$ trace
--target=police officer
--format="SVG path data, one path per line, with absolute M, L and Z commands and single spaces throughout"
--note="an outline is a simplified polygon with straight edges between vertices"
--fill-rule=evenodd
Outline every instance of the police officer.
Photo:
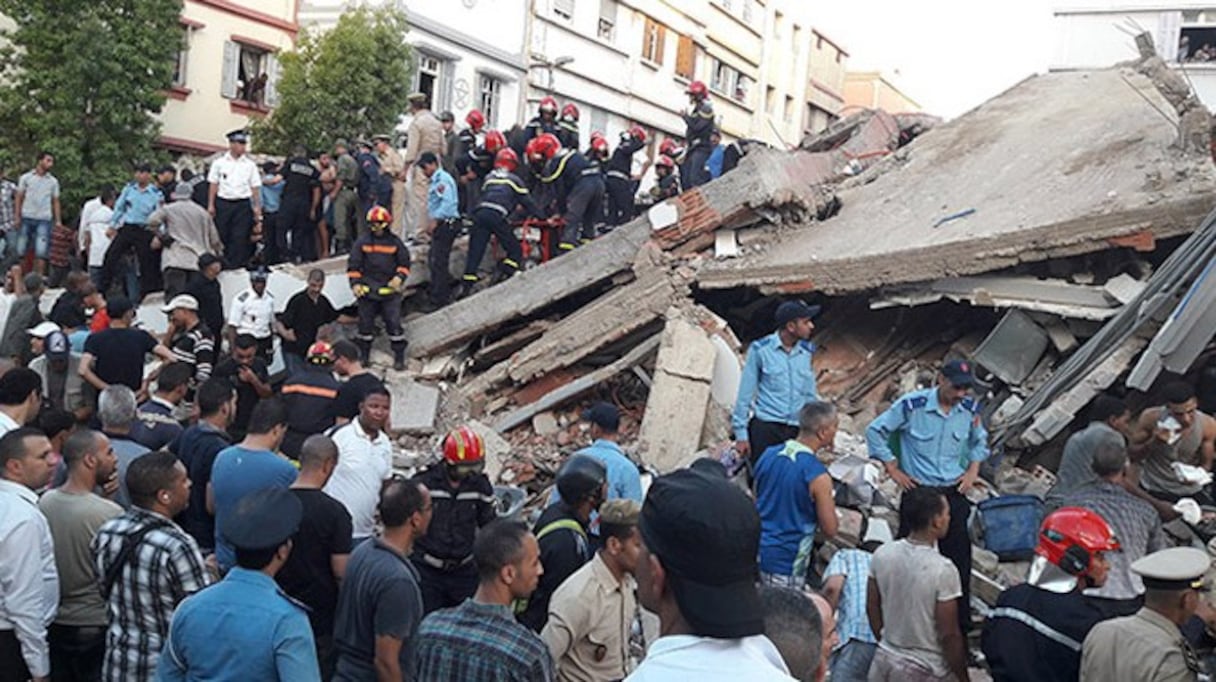
M 518 156 L 522 157 L 526 156 L 527 144 L 541 135 L 547 133 L 556 136 L 559 131 L 557 119 L 558 107 L 556 99 L 550 96 L 545 96 L 540 101 L 538 107 L 538 114 L 525 124 L 518 145 L 515 149 Z
M 580 145 L 579 120 L 580 114 L 578 107 L 573 103 L 567 103 L 562 108 L 558 123 L 558 130 L 556 134 L 563 147 L 570 149 L 578 149 Z
M 870 456 L 883 462 L 887 473 L 905 490 L 915 486 L 933 488 L 946 497 L 950 505 L 950 524 L 947 535 L 938 544 L 939 551 L 953 562 L 959 570 L 962 590 L 961 604 L 969 604 L 972 549 L 967 527 L 971 506 L 965 495 L 978 478 L 980 465 L 989 455 L 988 434 L 981 420 L 981 404 L 968 395 L 974 383 L 971 362 L 954 360 L 945 364 L 938 377 L 936 386 L 904 395 L 869 425 L 865 434 Z M 969 608 L 959 608 L 960 627 L 965 636 L 970 626 Z M 897 437 L 901 455 L 896 459 L 891 443 Z
M 281 388 L 281 393 L 288 410 L 287 430 L 280 447 L 282 453 L 298 461 L 301 446 L 308 436 L 323 432 L 335 424 L 335 403 L 340 383 L 333 376 L 334 355 L 331 345 L 325 341 L 316 341 L 307 349 L 304 366 L 290 376 Z
M 708 98 L 708 88 L 703 81 L 692 81 L 686 90 L 690 100 L 690 108 L 683 116 L 686 126 L 686 137 L 688 148 L 681 174 L 684 186 L 691 189 L 705 183 L 710 179 L 705 166 L 712 149 L 710 137 L 714 127 L 714 114 L 712 105 Z
M 339 139 L 334 144 L 335 167 L 335 180 L 332 196 L 334 253 L 339 254 L 345 253 L 356 236 L 355 225 L 362 222 L 362 218 L 354 216 L 358 211 L 358 202 L 357 189 L 360 173 L 358 164 L 350 153 L 348 143 L 343 139 Z
M 462 426 L 447 434 L 442 443 L 442 461 L 427 468 L 416 477 L 430 492 L 433 508 L 431 523 L 426 536 L 417 540 L 411 559 L 419 574 L 423 601 L 426 614 L 441 608 L 457 606 L 476 591 L 478 580 L 476 567 L 472 561 L 473 543 L 478 530 L 496 518 L 493 487 L 484 471 L 485 445 L 481 436 L 467 426 Z
M 236 564 L 221 582 L 186 599 L 175 610 L 156 679 L 169 681 L 205 679 L 250 679 L 289 682 L 321 680 L 307 608 L 286 595 L 273 580 L 292 550 L 292 537 L 301 524 L 303 509 L 299 498 L 287 489 L 266 489 L 241 499 L 225 524 L 224 535 L 236 549 Z
M 608 224 L 614 226 L 622 225 L 634 217 L 634 199 L 632 189 L 632 160 L 635 154 L 644 147 L 646 140 L 646 133 L 640 126 L 633 126 L 627 131 L 622 132 L 619 143 L 605 166 L 605 185 L 608 201 Z
M 563 213 L 564 226 L 558 247 L 559 253 L 571 251 L 580 243 L 589 243 L 595 234 L 595 222 L 601 216 L 604 191 L 604 181 L 598 165 L 594 165 L 580 152 L 574 149 L 562 149 L 559 141 L 553 135 L 542 135 L 528 144 L 528 162 L 535 164 L 543 161 L 544 165 L 540 177 L 541 182 L 554 187 L 557 204 Z
M 429 292 L 432 303 L 437 306 L 447 305 L 451 290 L 450 259 L 451 246 L 462 227 L 458 205 L 458 193 L 455 181 L 447 171 L 442 168 L 436 154 L 425 152 L 419 156 L 416 166 L 429 182 L 427 198 L 427 210 L 428 224 L 424 229 L 432 238 L 428 261 L 430 276 Z
M 231 268 L 245 267 L 252 250 L 250 240 L 254 224 L 262 223 L 262 210 L 260 198 L 261 174 L 256 164 L 245 153 L 248 140 L 248 132 L 242 129 L 228 132 L 229 151 L 211 163 L 208 173 L 209 191 L 208 208 L 225 248 L 224 254 Z
M 293 263 L 317 261 L 317 244 L 316 221 L 319 215 L 321 196 L 320 173 L 307 157 L 307 150 L 301 145 L 296 145 L 282 167 L 284 182 L 279 218 L 282 232 L 290 236 L 290 243 L 286 256 Z
M 394 370 L 404 370 L 406 342 L 401 323 L 402 290 L 409 274 L 410 254 L 404 243 L 388 229 L 392 221 L 391 212 L 380 206 L 373 206 L 365 217 L 370 229 L 356 240 L 348 259 L 348 279 L 358 303 L 358 333 L 357 340 L 364 362 L 368 361 L 375 330 L 376 317 L 380 316 L 384 322 L 394 357 Z
M 676 163 L 669 157 L 661 154 L 655 163 L 656 183 L 650 190 L 651 196 L 658 202 L 678 196 L 682 190 L 680 178 L 676 171 Z
M 1144 606 L 1134 615 L 1105 621 L 1095 626 L 1083 643 L 1080 676 L 1082 682 L 1134 681 L 1141 682 L 1195 682 L 1200 669 L 1199 660 L 1179 629 L 1195 612 L 1206 589 L 1203 578 L 1211 563 L 1207 553 L 1191 547 L 1176 547 L 1152 553 L 1132 563 L 1131 570 L 1141 576 L 1145 585 Z
M 518 167 L 518 158 L 512 149 L 502 149 L 497 154 L 493 170 L 482 186 L 480 200 L 473 213 L 473 226 L 470 233 L 469 249 L 461 285 L 461 295 L 466 295 L 480 280 L 478 271 L 491 236 L 497 237 L 500 245 L 506 253 L 506 257 L 499 263 L 499 274 L 508 277 L 518 272 L 522 264 L 522 248 L 507 219 L 520 207 L 532 217 L 543 219 L 544 215 L 531 197 L 528 189 L 515 172 Z
M 368 226 L 366 218 L 372 207 L 391 203 L 391 186 L 386 186 L 382 176 L 380 162 L 373 150 L 371 143 L 366 140 L 356 140 L 357 151 L 354 158 L 359 170 L 356 190 L 359 202 L 357 214 L 359 221 L 358 236 L 365 235 Z
M 1104 554 L 1120 551 L 1120 545 L 1106 521 L 1094 511 L 1066 506 L 1054 512 L 1043 521 L 1027 582 L 1004 590 L 984 624 L 981 643 L 994 682 L 1018 682 L 1022 680 L 1072 682 L 1078 679 L 1081 660 L 1081 646 L 1092 627 L 1106 618 L 1104 611 L 1093 599 L 1085 596 L 1082 590 L 1103 586 L 1111 566 Z

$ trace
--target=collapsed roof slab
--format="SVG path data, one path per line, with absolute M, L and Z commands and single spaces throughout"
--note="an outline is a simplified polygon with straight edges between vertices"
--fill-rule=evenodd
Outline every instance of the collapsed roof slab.
M 706 264 L 697 275 L 701 288 L 757 287 L 772 292 L 822 291 L 835 294 L 993 271 L 1026 262 L 1075 255 L 1123 245 L 1151 251 L 1157 239 L 1188 233 L 1216 202 L 1216 174 L 1209 156 L 1184 153 L 1175 146 L 1177 117 L 1149 79 L 1126 67 L 1100 70 L 1053 73 L 1032 77 L 952 122 L 933 129 L 838 193 L 844 206 L 836 217 L 776 235 L 744 257 Z

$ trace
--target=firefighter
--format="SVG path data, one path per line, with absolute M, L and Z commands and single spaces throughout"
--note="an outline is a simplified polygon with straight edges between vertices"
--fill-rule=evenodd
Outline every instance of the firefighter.
M 327 341 L 317 341 L 308 348 L 305 366 L 291 375 L 281 388 L 282 397 L 288 408 L 287 430 L 280 447 L 281 452 L 294 460 L 299 458 L 300 448 L 308 436 L 324 432 L 335 424 L 335 406 L 339 385 L 332 373 L 334 358 L 332 346 Z
M 712 149 L 710 136 L 715 126 L 713 108 L 708 98 L 708 89 L 703 81 L 692 81 L 686 90 L 690 103 L 690 110 L 682 115 L 686 124 L 686 136 L 688 148 L 681 174 L 684 186 L 691 189 L 707 182 L 710 178 L 705 166 Z
M 473 542 L 478 530 L 496 518 L 492 484 L 484 472 L 485 446 L 482 437 L 466 425 L 447 434 L 442 443 L 442 461 L 429 467 L 417 475 L 416 479 L 429 489 L 432 502 L 431 524 L 426 536 L 417 540 L 410 558 L 417 569 L 425 613 L 459 605 L 476 591 L 478 580 L 476 567 L 472 560 Z
M 657 178 L 655 186 L 651 188 L 650 193 L 656 202 L 676 197 L 682 191 L 680 177 L 676 172 L 675 163 L 669 156 L 660 155 L 659 159 L 655 162 L 655 170 Z
M 660 155 L 669 158 L 677 165 L 683 162 L 686 152 L 686 148 L 682 146 L 674 139 L 668 138 L 663 141 L 660 145 L 659 151 Z
M 466 115 L 465 120 L 467 127 L 458 132 L 458 140 L 455 151 L 454 158 L 462 158 L 479 146 L 480 138 L 485 132 L 485 116 L 479 109 L 472 109 Z
M 478 270 L 491 236 L 496 236 L 507 255 L 499 264 L 499 273 L 507 278 L 518 272 L 522 261 L 522 248 L 507 220 L 520 206 L 532 217 L 543 219 L 544 215 L 532 199 L 526 186 L 516 173 L 520 161 L 514 151 L 508 148 L 499 151 L 496 156 L 493 170 L 482 186 L 480 200 L 473 213 L 473 226 L 471 230 L 468 254 L 461 289 L 461 296 L 466 295 L 479 282 Z
M 483 145 L 472 147 L 467 154 L 457 159 L 456 163 L 458 188 L 461 199 L 460 207 L 463 213 L 470 216 L 479 202 L 481 186 L 493 168 L 494 161 L 498 152 L 507 146 L 506 139 L 501 132 L 494 130 L 485 132 Z
M 545 133 L 556 135 L 559 131 L 557 119 L 558 107 L 556 99 L 550 96 L 546 96 L 539 101 L 538 115 L 530 120 L 524 127 L 519 143 L 519 147 L 515 149 L 518 156 L 525 156 L 527 144 L 537 137 Z
M 578 107 L 572 103 L 567 103 L 562 107 L 560 117 L 558 121 L 558 130 L 556 134 L 563 147 L 570 149 L 578 149 L 580 144 L 579 121 L 580 113 Z
M 602 132 L 594 131 L 591 136 L 589 146 L 587 150 L 584 154 L 590 163 L 601 169 L 602 173 L 606 161 L 608 157 L 608 151 L 609 147 L 607 139 Z
M 409 274 L 410 254 L 402 240 L 388 229 L 392 221 L 391 213 L 382 206 L 373 206 L 365 217 L 370 230 L 358 238 L 352 247 L 348 262 L 348 278 L 358 305 L 358 328 L 357 343 L 361 351 L 363 362 L 367 364 L 374 336 L 376 316 L 380 316 L 384 322 L 394 357 L 394 370 L 404 370 L 406 342 L 401 323 L 402 290 Z
M 605 183 L 608 202 L 608 223 L 612 226 L 622 225 L 633 218 L 634 204 L 631 172 L 633 155 L 645 146 L 646 134 L 642 128 L 635 126 L 621 133 L 619 144 L 606 164 Z
M 586 243 L 593 239 L 596 219 L 600 216 L 604 189 L 604 180 L 598 166 L 591 163 L 582 153 L 572 149 L 560 149 L 560 143 L 555 137 L 543 135 L 530 142 L 527 150 L 529 161 L 534 164 L 543 161 L 544 165 L 540 178 L 542 183 L 554 187 L 558 207 L 563 212 L 564 226 L 558 247 L 559 253 L 572 250 L 580 243 Z

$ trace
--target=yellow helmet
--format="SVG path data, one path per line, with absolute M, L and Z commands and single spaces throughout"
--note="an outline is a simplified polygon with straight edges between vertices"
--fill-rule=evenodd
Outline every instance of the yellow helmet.
M 384 207 L 376 205 L 369 210 L 366 216 L 366 220 L 372 230 L 380 231 L 388 227 L 392 220 L 392 214 Z

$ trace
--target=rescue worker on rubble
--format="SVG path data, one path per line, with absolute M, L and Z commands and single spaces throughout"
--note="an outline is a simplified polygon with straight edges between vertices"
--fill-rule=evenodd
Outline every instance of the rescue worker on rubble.
M 671 159 L 677 166 L 683 162 L 686 151 L 685 147 L 674 139 L 668 137 L 660 144 L 659 151 L 660 155 Z
M 545 96 L 539 101 L 538 114 L 534 117 L 524 126 L 520 140 L 520 147 L 515 150 L 518 156 L 525 156 L 528 143 L 543 134 L 547 133 L 556 136 L 560 130 L 557 122 L 558 107 L 556 99 L 550 96 Z
M 681 175 L 685 187 L 690 189 L 700 186 L 710 179 L 705 166 L 713 146 L 710 141 L 710 136 L 714 128 L 714 114 L 712 105 L 708 98 L 708 88 L 703 81 L 692 81 L 686 89 L 690 102 L 690 109 L 682 115 L 686 125 L 685 139 L 687 140 L 688 148 Z
M 370 230 L 358 238 L 352 247 L 348 262 L 347 275 L 358 305 L 358 333 L 356 341 L 360 349 L 363 363 L 368 362 L 378 316 L 383 319 L 394 357 L 394 370 L 404 370 L 406 342 L 401 323 L 402 290 L 410 271 L 410 254 L 402 240 L 388 229 L 393 219 L 390 212 L 382 206 L 373 206 L 365 218 Z
M 476 591 L 478 580 L 477 568 L 473 561 L 473 546 L 478 530 L 496 518 L 493 487 L 484 471 L 486 451 L 483 438 L 467 426 L 461 426 L 447 434 L 442 443 L 442 461 L 427 468 L 416 476 L 416 480 L 429 488 L 432 502 L 432 519 L 426 536 L 417 540 L 410 559 L 417 570 L 425 613 L 459 605 Z
M 981 642 L 994 682 L 1019 682 L 1026 679 L 1041 682 L 1072 682 L 1078 679 L 1081 660 L 1081 646 L 1090 630 L 1106 617 L 1104 611 L 1082 592 L 1086 589 L 1100 587 L 1106 582 L 1110 567 L 1105 553 L 1120 551 L 1120 545 L 1106 521 L 1092 510 L 1066 506 L 1047 516 L 1042 524 L 1027 582 L 1004 590 L 983 627 Z
M 465 120 L 467 127 L 458 132 L 458 143 L 456 147 L 454 157 L 460 158 L 479 145 L 479 138 L 483 135 L 486 122 L 484 114 L 479 109 L 472 109 L 466 115 Z
M 634 210 L 634 202 L 631 173 L 633 156 L 644 147 L 646 140 L 646 133 L 640 126 L 635 126 L 621 133 L 618 145 L 605 165 L 605 186 L 608 204 L 608 224 L 612 226 L 622 225 L 633 218 Z
M 590 242 L 595 234 L 595 223 L 600 218 L 604 188 L 604 181 L 598 165 L 594 165 L 580 152 L 574 149 L 562 149 L 559 141 L 553 135 L 543 135 L 528 143 L 527 154 L 530 164 L 545 163 L 539 179 L 554 188 L 557 206 L 563 213 L 564 226 L 558 247 L 559 253 L 571 251 L 578 245 Z
M 588 148 L 584 154 L 593 165 L 600 169 L 603 174 L 603 168 L 608 156 L 608 152 L 609 146 L 606 137 L 600 131 L 594 131 L 591 136 Z
M 962 592 L 961 604 L 969 604 L 972 557 L 972 546 L 967 528 L 971 505 L 966 495 L 978 478 L 980 465 L 989 456 L 988 435 L 981 418 L 982 405 L 969 394 L 974 383 L 971 362 L 954 360 L 944 364 L 934 387 L 909 393 L 899 398 L 867 427 L 866 440 L 870 456 L 883 462 L 887 474 L 902 488 L 927 487 L 945 495 L 950 507 L 950 523 L 947 535 L 937 544 L 940 553 L 950 559 L 959 570 Z M 970 627 L 969 609 L 961 608 L 959 614 L 961 628 L 965 637 Z M 897 460 L 892 448 L 893 439 L 897 439 L 900 454 Z
M 520 243 L 508 221 L 518 208 L 522 208 L 531 218 L 544 219 L 544 214 L 532 199 L 526 186 L 516 173 L 520 162 L 513 149 L 502 149 L 497 153 L 493 170 L 482 186 L 480 200 L 474 212 L 465 270 L 462 280 L 460 296 L 467 295 L 479 281 L 478 271 L 491 236 L 496 237 L 507 256 L 498 264 L 500 276 L 510 277 L 519 271 L 522 266 L 522 251 Z
M 578 107 L 572 103 L 567 103 L 562 107 L 560 117 L 558 121 L 558 130 L 556 134 L 563 147 L 570 149 L 578 149 L 580 145 L 579 120 L 580 114 Z
M 588 533 L 592 512 L 597 511 L 607 496 L 607 471 L 604 463 L 591 455 L 575 454 L 568 459 L 558 472 L 556 482 L 561 501 L 546 508 L 537 521 L 533 531 L 538 541 L 544 572 L 536 588 L 518 618 L 520 622 L 539 633 L 547 619 L 550 598 L 557 587 L 591 558 L 594 550 L 589 541 Z
M 682 192 L 680 177 L 676 172 L 675 163 L 670 157 L 661 155 L 655 163 L 656 183 L 650 190 L 651 196 L 658 202 L 678 196 Z
M 299 460 L 301 446 L 310 435 L 322 433 L 335 424 L 335 406 L 340 382 L 332 375 L 334 359 L 332 346 L 327 341 L 317 341 L 307 349 L 305 365 L 290 376 L 281 388 L 282 398 L 288 409 L 287 431 L 280 446 L 281 452 L 294 460 Z
M 508 146 L 506 140 L 501 132 L 494 130 L 485 132 L 483 144 L 472 146 L 467 153 L 457 159 L 456 164 L 457 173 L 456 178 L 461 201 L 461 209 L 465 215 L 471 215 L 479 202 L 481 187 L 487 177 L 492 170 L 495 158 L 498 152 Z
M 375 154 L 372 144 L 366 140 L 361 139 L 356 141 L 356 152 L 354 157 L 359 169 L 357 188 L 359 207 L 357 212 L 358 224 L 358 236 L 362 237 L 367 231 L 368 225 L 366 219 L 373 207 L 391 201 L 391 184 L 383 182 L 379 158 Z

